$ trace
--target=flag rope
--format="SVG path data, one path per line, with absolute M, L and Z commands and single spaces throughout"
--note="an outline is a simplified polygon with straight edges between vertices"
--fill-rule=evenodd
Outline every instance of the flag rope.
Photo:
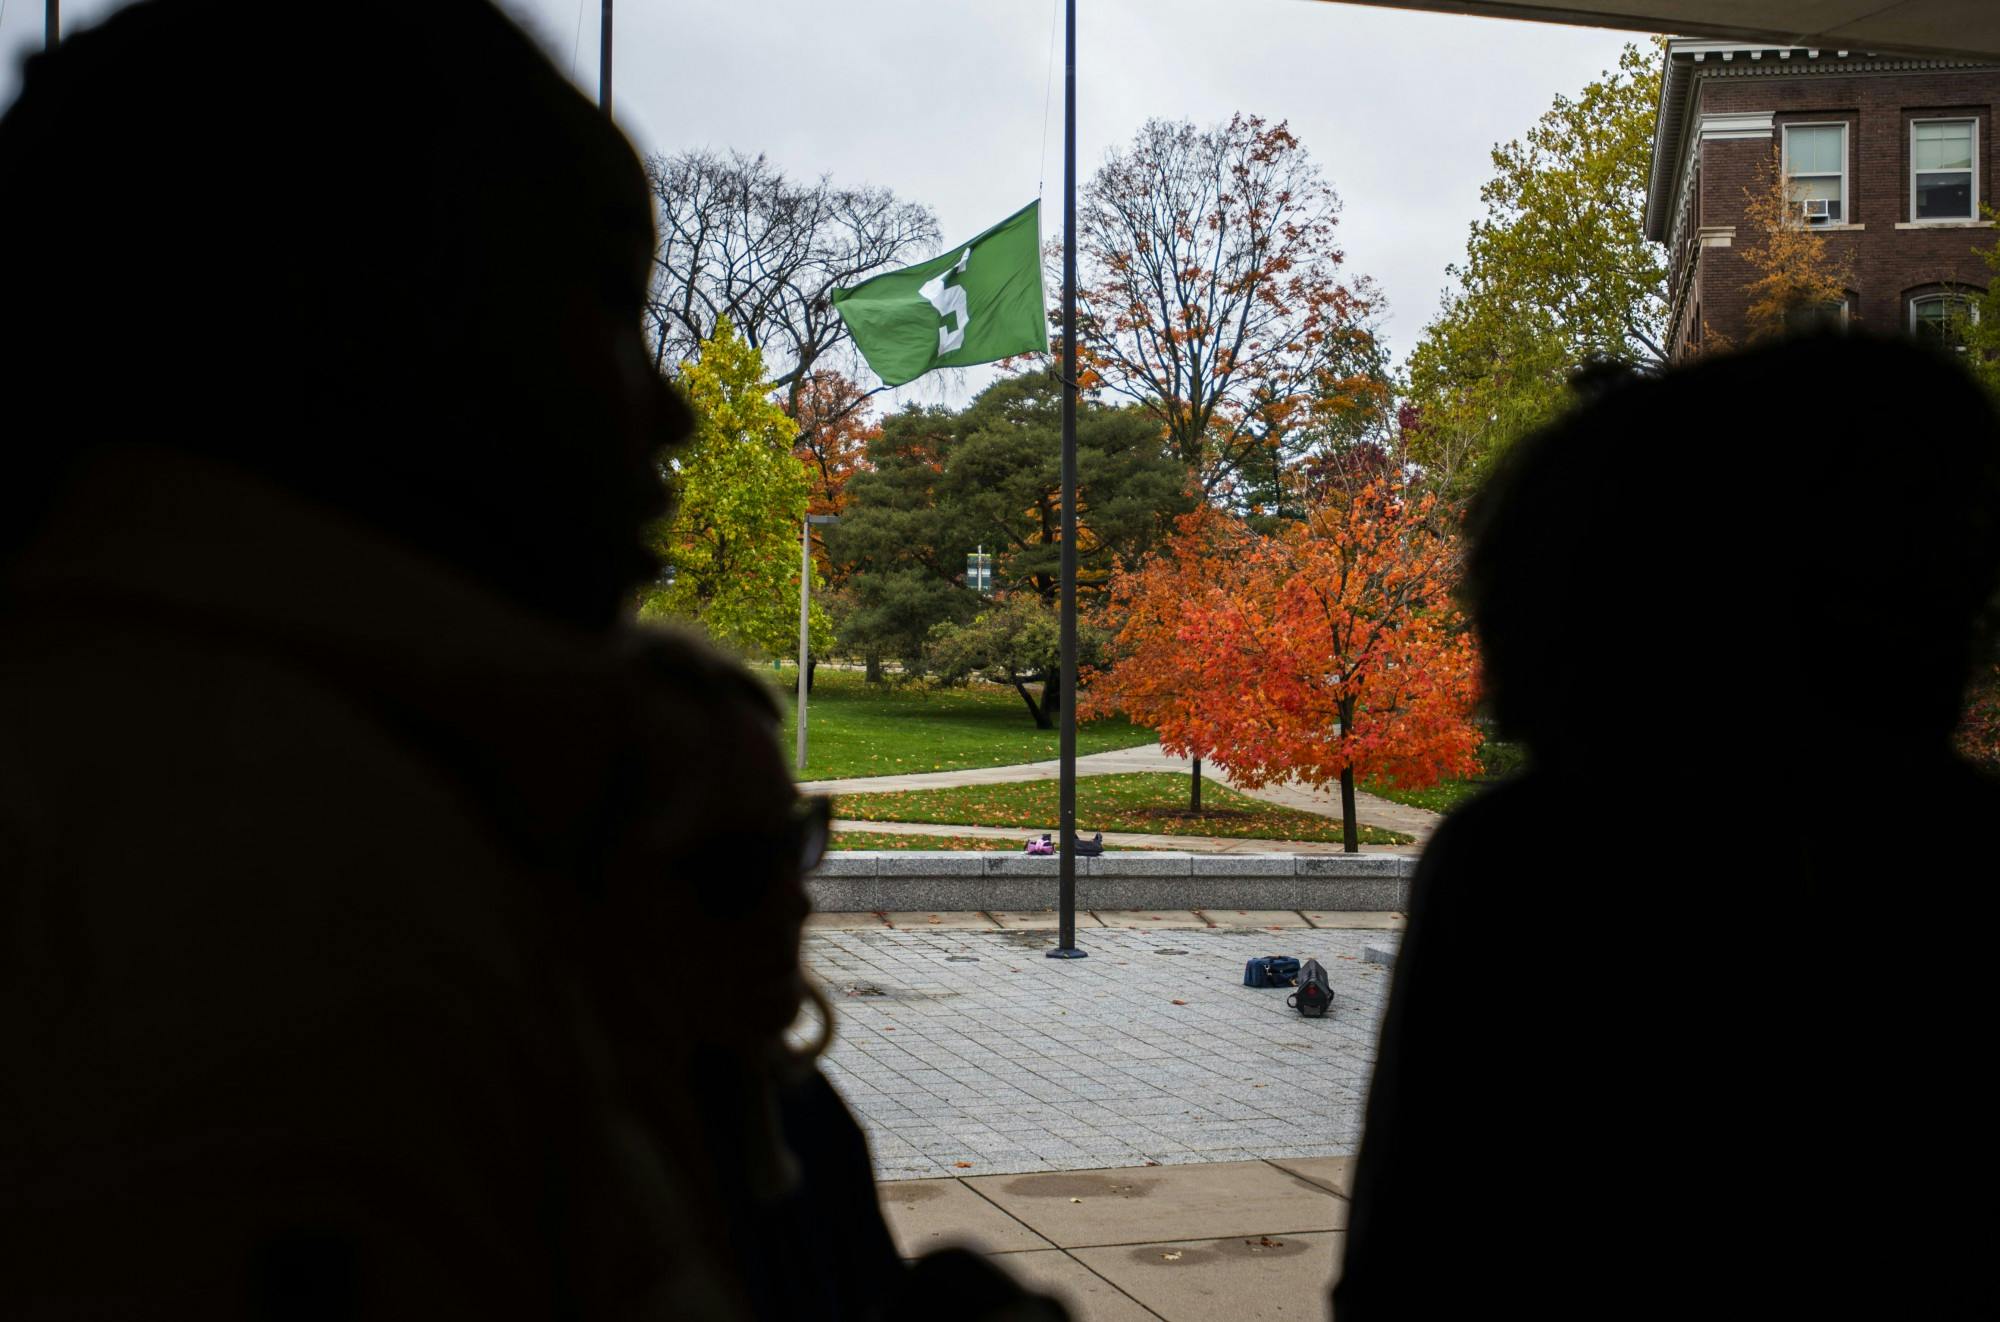
M 1062 0 L 1051 0 L 1051 19 L 1044 101 L 1044 125 L 1038 167 L 1037 198 L 1043 198 L 1045 191 L 1047 156 L 1047 143 L 1053 85 L 1053 74 L 1058 30 Z

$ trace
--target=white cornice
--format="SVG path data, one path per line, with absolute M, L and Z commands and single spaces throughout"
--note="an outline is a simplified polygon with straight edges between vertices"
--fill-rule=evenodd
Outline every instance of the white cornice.
M 1698 117 L 1696 135 L 1699 141 L 1769 138 L 1773 131 L 1775 120 L 1773 111 L 1760 111 L 1719 114 L 1703 114 Z
M 1693 212 L 1689 192 L 1693 173 L 1699 165 L 1702 145 L 1711 141 L 1750 140 L 1770 141 L 1775 131 L 1774 111 L 1703 114 L 1698 116 L 1672 194 L 1677 204 L 1665 238 L 1670 253 L 1678 253 Z

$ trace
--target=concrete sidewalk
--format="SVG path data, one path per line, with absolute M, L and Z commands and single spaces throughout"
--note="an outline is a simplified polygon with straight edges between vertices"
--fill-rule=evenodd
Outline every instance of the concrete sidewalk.
M 1352 1158 L 1342 1156 L 892 1182 L 878 1185 L 882 1206 L 901 1253 L 914 1256 L 951 1243 L 981 1251 L 1030 1287 L 1059 1298 L 1078 1322 L 1247 1322 L 1253 1319 L 1325 1319 L 1343 1245 Z
M 1158 910 L 1079 916 L 1076 940 L 1088 959 L 1045 959 L 1055 940 L 1053 913 L 843 915 L 838 927 L 816 914 L 805 940 L 805 965 L 836 1011 L 836 1033 L 820 1066 L 868 1133 L 877 1178 L 891 1180 L 1344 1156 L 1354 1152 L 1389 974 L 1373 951 L 1394 958 L 1400 918 L 1386 915 L 1209 910 L 1201 914 Z M 1268 953 L 1318 959 L 1331 980 L 1335 1007 L 1325 1018 L 1305 1019 L 1286 1004 L 1286 990 L 1243 987 L 1245 961 Z
M 1061 1298 L 1079 1322 L 1234 1322 L 1324 1319 L 1346 1225 L 1348 1179 L 1389 973 L 1371 954 L 1399 943 L 1402 914 L 1211 910 L 1079 913 L 1076 940 L 1089 959 L 1049 960 L 1051 913 L 813 914 L 805 962 L 834 1004 L 839 1028 L 821 1064 L 868 1134 L 883 1209 L 902 1252 L 910 1257 L 955 1242 L 985 1253 L 1032 1287 Z M 1285 991 L 1241 986 L 1244 960 L 1271 952 L 1322 959 L 1335 989 L 1333 1014 L 1305 1020 L 1284 1005 Z
M 1060 762 L 1050 761 L 952 771 L 800 782 L 800 793 L 846 795 L 944 788 L 964 785 L 1018 783 L 1058 778 Z M 1155 772 L 1190 773 L 1191 760 L 1166 754 L 1158 743 L 1077 757 L 1078 776 Z M 1420 846 L 1441 821 L 1442 815 L 1357 791 L 1356 815 L 1359 822 L 1411 834 Z M 1320 791 L 1296 784 L 1274 785 L 1255 789 L 1234 785 L 1225 773 L 1205 765 L 1203 775 L 1260 800 L 1336 818 L 1340 816 L 1338 791 Z
M 1282 930 L 1295 929 L 1401 932 L 1406 919 L 1402 913 L 1354 911 L 1330 912 L 1278 910 L 1217 909 L 1199 910 L 1079 910 L 1075 918 L 1079 930 L 1094 928 L 1140 931 L 1173 930 Z M 806 920 L 809 931 L 863 931 L 921 928 L 951 931 L 1051 931 L 1057 923 L 1051 911 L 1024 913 L 910 911 L 863 913 L 814 913 Z
M 1343 845 L 1331 842 L 1219 837 L 1129 832 L 1104 832 L 1104 845 L 1115 849 L 1167 851 L 1224 855 L 1294 854 L 1301 855 L 1338 855 L 1344 852 Z M 838 832 L 865 832 L 893 835 L 954 836 L 1010 841 L 1018 848 L 1038 832 L 1022 828 L 835 819 L 831 827 Z M 1361 852 L 1415 855 L 1421 851 L 1419 843 L 1404 845 L 1361 845 Z

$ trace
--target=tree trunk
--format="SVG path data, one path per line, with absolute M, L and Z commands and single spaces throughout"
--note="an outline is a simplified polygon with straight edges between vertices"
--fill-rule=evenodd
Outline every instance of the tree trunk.
M 817 658 L 808 658 L 806 684 L 806 690 L 809 696 L 813 690 L 818 662 Z
M 1201 799 L 1201 759 L 1197 757 L 1192 760 L 1190 811 L 1191 815 L 1198 816 L 1202 814 Z
M 1342 768 L 1340 779 L 1344 853 L 1359 853 L 1358 830 L 1356 815 L 1354 772 L 1351 765 Z
M 882 660 L 880 654 L 872 651 L 866 654 L 865 663 L 865 682 L 871 684 L 879 684 L 884 682 L 882 667 Z
M 1044 681 L 1041 705 L 1043 715 L 1051 721 L 1062 709 L 1061 674 L 1059 670 Z
M 1054 726 L 1046 707 L 1038 703 L 1020 677 L 1010 670 L 1009 677 L 1014 686 L 1028 708 L 1038 729 L 1048 730 Z

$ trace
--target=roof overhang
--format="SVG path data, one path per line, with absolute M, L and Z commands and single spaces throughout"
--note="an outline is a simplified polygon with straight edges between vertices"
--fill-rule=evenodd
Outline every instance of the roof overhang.
M 1408 9 L 1665 33 L 1676 33 L 1792 47 L 1853 48 L 1959 55 L 2000 57 L 2000 4 L 1992 0 L 1581 0 L 1567 5 L 1480 0 L 1337 0 Z

